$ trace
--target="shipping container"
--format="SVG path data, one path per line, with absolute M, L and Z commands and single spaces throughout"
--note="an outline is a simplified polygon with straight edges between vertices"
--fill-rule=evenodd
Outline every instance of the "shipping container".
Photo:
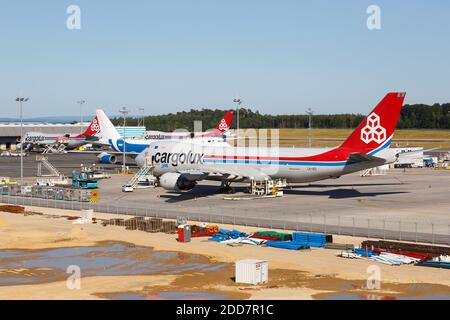
M 236 261 L 235 272 L 235 279 L 236 283 L 257 285 L 259 284 L 268 283 L 268 261 L 262 260 L 247 259 L 247 260 Z

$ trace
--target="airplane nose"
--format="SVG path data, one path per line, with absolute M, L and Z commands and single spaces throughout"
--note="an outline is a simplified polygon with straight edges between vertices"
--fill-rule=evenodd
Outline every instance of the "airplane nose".
M 145 152 L 146 151 L 142 152 L 137 156 L 135 160 L 137 165 L 140 167 L 144 167 L 146 163 L 146 157 Z

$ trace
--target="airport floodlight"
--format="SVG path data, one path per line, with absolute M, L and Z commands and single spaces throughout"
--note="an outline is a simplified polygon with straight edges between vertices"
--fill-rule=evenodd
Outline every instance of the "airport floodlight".
M 129 113 L 128 109 L 126 107 L 122 107 L 119 111 L 123 116 L 123 135 L 122 139 L 123 143 L 123 173 L 127 172 L 126 171 L 126 118 Z
M 232 101 L 235 103 L 236 103 L 237 119 L 237 136 L 239 137 L 240 120 L 240 114 L 239 112 L 240 106 L 242 103 L 242 99 L 238 98 L 237 98 Z
M 313 110 L 310 108 L 309 107 L 306 113 L 309 117 L 308 135 L 308 143 L 310 149 L 312 146 L 312 118 L 314 114 Z
M 16 102 L 19 102 L 20 112 L 20 125 L 21 123 L 20 129 L 21 127 L 20 134 L 20 142 L 20 163 L 21 181 L 21 185 L 25 184 L 24 183 L 23 170 L 23 156 L 24 156 L 23 152 L 24 148 L 23 149 L 24 144 L 23 137 L 23 103 L 29 101 L 29 98 L 20 97 L 16 97 Z
M 141 127 L 145 127 L 145 108 L 141 107 L 137 110 L 139 110 L 138 123 L 138 127 L 143 126 Z
M 79 104 L 80 110 L 80 134 L 84 133 L 83 132 L 82 122 L 83 123 L 82 107 L 86 102 L 86 100 L 82 99 L 81 99 L 77 101 L 77 104 Z

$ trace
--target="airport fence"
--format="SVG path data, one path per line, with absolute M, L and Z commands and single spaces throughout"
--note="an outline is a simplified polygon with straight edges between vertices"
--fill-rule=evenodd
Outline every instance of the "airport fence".
M 392 240 L 450 245 L 450 224 L 420 221 L 377 219 L 319 214 L 315 213 L 307 214 L 285 215 L 279 212 L 275 212 L 264 216 L 252 216 L 251 210 L 246 214 L 239 213 L 226 215 L 214 214 L 185 214 L 177 210 L 165 210 L 157 209 L 125 207 L 107 204 L 24 197 L 0 195 L 0 203 L 16 205 L 42 207 L 69 210 L 75 210 L 92 209 L 97 212 L 121 215 L 152 217 L 168 219 L 176 219 L 181 216 L 186 217 L 189 221 L 231 225 L 236 227 L 241 226 L 297 231 L 327 233 L 337 235 L 360 237 L 375 239 Z

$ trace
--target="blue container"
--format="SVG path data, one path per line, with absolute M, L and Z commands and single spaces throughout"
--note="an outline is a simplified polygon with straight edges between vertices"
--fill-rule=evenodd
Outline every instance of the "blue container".
M 326 235 L 324 234 L 317 234 L 300 232 L 297 232 L 293 233 L 293 241 L 296 242 L 301 243 L 305 243 L 310 247 L 322 248 L 325 247 L 326 243 Z
M 354 253 L 358 254 L 364 257 L 369 257 L 376 256 L 379 254 L 373 253 L 375 252 L 371 250 L 367 250 L 362 248 L 355 248 L 354 251 Z
M 304 243 L 300 243 L 291 241 L 286 242 L 274 241 L 267 241 L 267 246 L 277 248 L 292 250 L 309 249 L 309 248 L 308 244 Z

